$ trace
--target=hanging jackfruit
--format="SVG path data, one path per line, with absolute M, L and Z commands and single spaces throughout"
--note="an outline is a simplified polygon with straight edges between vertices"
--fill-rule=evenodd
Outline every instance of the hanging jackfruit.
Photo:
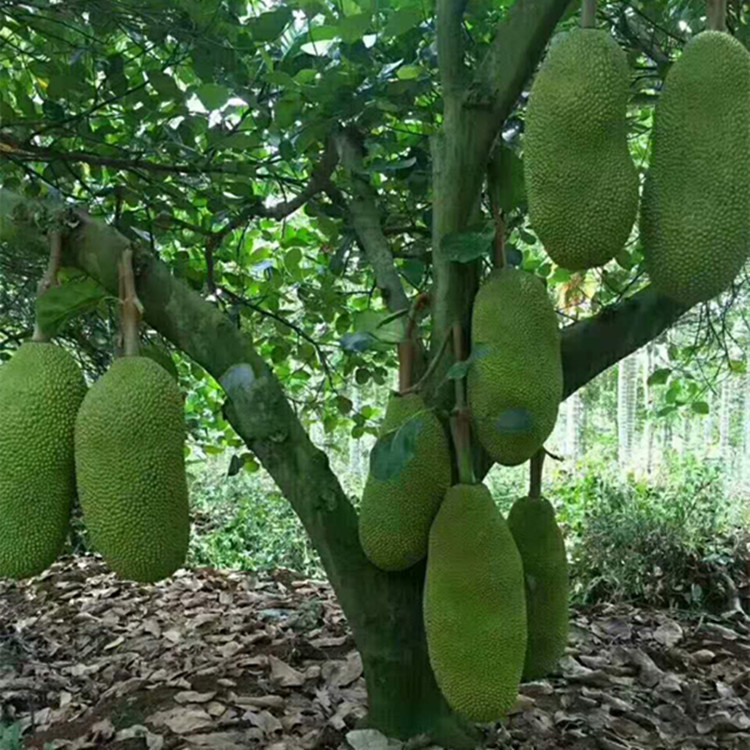
M 555 519 L 554 509 L 545 498 L 528 496 L 515 501 L 508 516 L 508 524 L 519 552 L 523 566 L 526 594 L 528 637 L 523 677 L 526 682 L 548 675 L 564 652 L 567 641 L 569 613 L 568 606 L 568 572 L 566 551 L 563 538 Z
M 9 362 L 0 368 L 0 576 L 20 579 L 37 575 L 51 565 L 62 550 L 69 528 L 70 515 L 75 494 L 74 451 L 74 427 L 77 412 L 87 390 L 81 370 L 71 355 L 60 347 L 50 343 L 29 342 L 22 345 Z
M 750 54 L 740 42 L 724 32 L 704 31 L 687 43 L 681 56 L 672 66 L 655 109 L 650 166 L 645 180 L 640 222 L 646 269 L 656 289 L 676 301 L 688 305 L 711 299 L 729 286 L 746 261 L 750 247 L 750 107 Z
M 532 87 L 526 115 L 524 142 L 524 164 L 530 222 L 549 255 L 558 264 L 573 271 L 604 265 L 621 251 L 628 238 L 636 218 L 638 202 L 638 175 L 628 149 L 626 117 L 629 83 L 629 68 L 625 54 L 608 32 L 580 27 L 561 35 L 553 43 Z
M 145 582 L 157 581 L 170 575 L 184 563 L 189 539 L 188 491 L 184 463 L 185 428 L 181 395 L 172 377 L 159 365 L 147 357 L 125 357 L 115 361 L 109 370 L 91 388 L 80 409 L 75 430 L 76 464 L 79 495 L 85 522 L 95 546 L 112 569 L 122 578 Z
M 430 531 L 423 608 L 429 658 L 437 682 L 450 707 L 472 721 L 490 721 L 499 718 L 512 707 L 516 699 L 523 666 L 527 640 L 525 596 L 521 560 L 512 536 L 485 485 L 458 484 L 449 489 Z
M 471 336 L 473 350 L 480 350 L 468 373 L 468 399 L 479 440 L 493 460 L 504 465 L 517 465 L 529 459 L 542 445 L 554 428 L 562 395 L 563 377 L 559 331 L 556 314 L 541 280 L 530 273 L 509 268 L 494 271 L 480 289 L 474 301 Z
M 426 555 L 430 526 L 451 481 L 451 461 L 448 442 L 444 429 L 433 411 L 429 410 L 418 394 L 390 397 L 381 430 L 381 439 L 411 419 L 420 420 L 421 427 L 417 435 L 414 455 L 398 474 L 384 481 L 369 474 L 363 494 L 359 514 L 359 536 L 363 550 L 372 563 L 386 571 L 398 571 L 412 566 Z

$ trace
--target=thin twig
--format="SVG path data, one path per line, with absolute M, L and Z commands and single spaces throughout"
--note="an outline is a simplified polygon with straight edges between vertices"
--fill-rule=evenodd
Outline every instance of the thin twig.
M 446 333 L 440 348 L 436 355 L 430 363 L 427 369 L 419 381 L 405 390 L 400 391 L 400 395 L 406 395 L 406 394 L 419 391 L 430 378 L 437 367 L 452 337 L 452 331 L 450 328 Z

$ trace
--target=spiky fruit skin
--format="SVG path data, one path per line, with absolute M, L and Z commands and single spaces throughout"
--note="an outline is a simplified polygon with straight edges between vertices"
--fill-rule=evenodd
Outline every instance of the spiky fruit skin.
M 181 396 L 173 379 L 159 364 L 145 357 L 125 357 L 114 362 L 109 370 L 92 386 L 81 407 L 75 429 L 76 464 L 78 489 L 85 522 L 95 546 L 112 569 L 123 579 L 152 583 L 168 576 L 184 564 L 189 538 L 188 492 L 184 462 L 185 428 Z
M 415 454 L 399 474 L 386 481 L 368 475 L 359 511 L 359 536 L 362 547 L 369 560 L 378 567 L 387 571 L 403 570 L 422 560 L 426 555 L 430 527 L 451 481 L 451 460 L 446 432 L 433 411 L 429 410 L 420 395 L 411 394 L 404 396 L 391 396 L 381 428 L 381 436 L 401 426 L 412 417 L 422 420 L 422 427 L 416 439 Z
M 638 175 L 628 149 L 626 113 L 630 74 L 626 56 L 608 32 L 592 29 L 575 29 L 560 36 L 552 45 L 532 87 L 526 115 L 524 143 L 524 165 L 530 220 L 547 252 L 556 263 L 572 271 L 604 265 L 621 251 L 628 238 L 636 218 L 638 205 Z
M 646 269 L 656 289 L 675 301 L 688 305 L 711 299 L 729 286 L 746 261 L 750 247 L 750 128 L 750 55 L 743 45 L 728 34 L 715 31 L 704 31 L 693 38 L 685 47 L 682 55 L 672 66 L 655 109 L 650 166 L 644 184 L 640 224 Z
M 525 580 L 528 637 L 523 675 L 525 681 L 534 680 L 549 674 L 563 654 L 567 643 L 569 615 L 568 594 L 568 572 L 567 557 L 563 537 L 556 522 L 554 510 L 545 498 L 526 497 L 515 501 L 508 516 L 508 525 L 520 554 Z
M 449 705 L 456 711 L 473 721 L 489 721 L 497 719 L 509 710 L 516 700 L 526 647 L 526 609 L 521 559 L 506 523 L 485 486 L 458 484 L 449 489 L 433 524 L 430 533 L 423 607 L 429 659 L 438 684 Z
M 175 381 L 179 381 L 179 373 L 170 352 L 166 348 L 153 344 L 147 344 L 140 347 L 139 356 L 150 358 L 165 369 L 171 375 Z
M 517 465 L 529 459 L 542 445 L 554 428 L 562 396 L 563 378 L 559 331 L 556 313 L 540 279 L 526 272 L 510 268 L 493 271 L 476 295 L 472 317 L 472 346 L 487 346 L 487 353 L 472 364 L 468 376 L 468 399 L 479 440 L 493 460 L 504 465 Z M 499 431 L 497 419 L 507 410 L 524 410 L 531 415 L 531 428 L 521 432 Z
M 0 368 L 0 577 L 23 579 L 39 574 L 53 563 L 63 547 L 69 527 L 70 514 L 75 495 L 74 450 L 74 427 L 77 412 L 86 392 L 86 385 L 80 368 L 69 353 L 54 344 L 30 342 L 22 345 L 9 362 Z

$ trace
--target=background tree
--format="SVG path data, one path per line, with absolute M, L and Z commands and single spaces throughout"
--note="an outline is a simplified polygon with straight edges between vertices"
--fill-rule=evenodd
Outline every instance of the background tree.
M 265 467 L 299 515 L 348 616 L 366 667 L 371 725 L 400 738 L 427 731 L 450 747 L 467 743 L 466 731 L 441 698 L 427 661 L 421 615 L 422 565 L 399 575 L 382 573 L 367 563 L 357 541 L 356 510 L 305 427 L 319 423 L 328 435 L 345 428 L 356 438 L 375 432 L 378 413 L 372 392 L 353 400 L 350 388 L 393 383 L 394 344 L 401 336 L 401 322 L 387 316 L 406 310 L 417 293 L 430 290 L 432 302 L 420 368 L 435 354 L 454 320 L 467 326 L 473 298 L 489 258 L 499 215 L 509 249 L 527 270 L 546 278 L 567 324 L 562 335 L 566 397 L 682 319 L 678 343 L 667 343 L 669 364 L 650 373 L 651 397 L 671 427 L 687 410 L 705 412 L 718 374 L 743 358 L 728 351 L 736 298 L 744 296 L 744 278 L 722 299 L 688 312 L 649 289 L 637 236 L 605 269 L 573 274 L 550 263 L 527 221 L 522 175 L 523 116 L 529 81 L 553 33 L 577 22 L 577 7 L 566 0 L 522 0 L 488 3 L 437 0 L 435 7 L 409 1 L 380 4 L 299 0 L 266 7 L 241 0 L 31 1 L 0 2 L 4 31 L 0 38 L 0 163 L 4 191 L 0 196 L 0 356 L 7 356 L 30 332 L 34 283 L 43 263 L 43 233 L 53 222 L 65 227 L 66 282 L 56 326 L 93 375 L 105 369 L 113 346 L 117 259 L 127 245 L 136 247 L 138 292 L 152 336 L 169 341 L 189 358 L 187 376 L 205 379 L 201 407 L 210 412 L 213 432 L 203 436 L 204 447 L 246 449 L 241 460 Z M 658 2 L 600 3 L 598 19 L 628 52 L 633 74 L 629 122 L 632 153 L 644 168 L 653 107 L 665 72 L 687 38 L 704 28 L 703 2 Z M 432 404 L 450 407 L 446 356 L 427 383 L 426 395 Z M 486 190 L 485 175 L 489 159 L 500 166 L 499 194 Z M 742 8 L 730 2 L 729 27 L 745 42 Z M 476 455 L 480 475 L 490 467 L 482 455 Z M 713 357 L 714 373 L 703 372 Z M 702 347 L 712 356 L 695 358 Z

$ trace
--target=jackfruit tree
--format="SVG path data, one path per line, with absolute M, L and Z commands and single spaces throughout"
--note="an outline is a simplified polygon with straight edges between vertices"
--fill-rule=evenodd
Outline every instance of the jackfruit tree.
M 185 555 L 186 515 L 180 400 L 167 361 L 148 356 L 109 360 L 116 340 L 111 300 L 120 297 L 119 263 L 132 251 L 135 285 L 149 339 L 165 341 L 179 353 L 181 369 L 203 377 L 221 397 L 200 415 L 216 424 L 214 449 L 242 451 L 271 475 L 308 532 L 350 624 L 365 668 L 370 726 L 401 740 L 425 733 L 445 748 L 476 747 L 479 731 L 470 722 L 493 720 L 509 708 L 520 680 L 553 670 L 566 638 L 565 553 L 550 499 L 534 490 L 503 520 L 482 483 L 493 463 L 519 465 L 543 454 L 561 402 L 608 368 L 684 320 L 705 320 L 730 305 L 742 285 L 748 237 L 747 29 L 738 5 L 712 0 L 686 18 L 682 4 L 536 0 L 489 4 L 437 0 L 434 7 L 409 0 L 395 7 L 352 2 L 285 3 L 261 8 L 238 0 L 10 4 L 0 7 L 3 35 L 0 112 L 0 575 L 29 576 L 50 564 L 59 551 L 72 498 L 73 416 L 79 411 L 78 483 L 95 542 L 112 568 L 145 581 L 170 573 Z M 312 432 L 378 436 L 362 505 L 346 493 Z M 61 238 L 61 289 L 38 308 L 57 323 L 56 344 L 25 343 L 34 329 L 33 288 L 53 238 Z M 384 420 L 371 403 L 348 398 L 362 387 L 394 391 Z M 78 358 L 98 379 L 79 412 L 80 375 L 63 352 Z M 460 641 L 463 632 L 487 645 L 481 660 Z M 155 539 L 149 523 L 172 529 L 173 537 Z M 392 379 L 399 357 L 409 382 Z

